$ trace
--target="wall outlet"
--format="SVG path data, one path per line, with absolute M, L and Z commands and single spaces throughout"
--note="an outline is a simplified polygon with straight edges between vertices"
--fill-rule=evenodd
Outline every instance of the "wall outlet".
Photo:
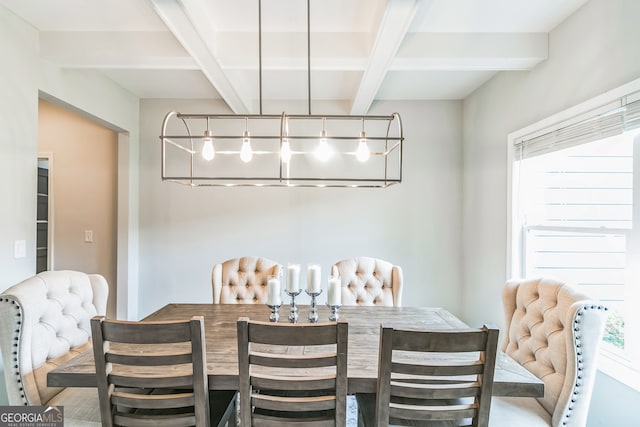
M 26 256 L 26 241 L 24 240 L 16 240 L 14 243 L 14 256 L 16 259 L 23 258 Z
M 85 230 L 84 233 L 84 240 L 86 243 L 90 243 L 93 242 L 93 231 L 91 230 Z

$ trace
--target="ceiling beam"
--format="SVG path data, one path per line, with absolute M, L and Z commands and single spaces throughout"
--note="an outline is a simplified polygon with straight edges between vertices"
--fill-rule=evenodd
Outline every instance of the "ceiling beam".
M 384 79 L 386 73 L 394 58 L 403 40 L 418 9 L 419 0 L 389 0 L 370 54 L 368 64 L 363 76 L 351 109 L 351 114 L 356 115 L 366 114 L 378 90 Z
M 178 0 L 150 0 L 156 12 L 176 38 L 199 65 L 203 73 L 234 113 L 239 114 L 249 113 L 247 106 L 229 80 L 213 53 L 210 45 L 202 39 L 209 34 L 198 31 L 198 21 L 206 16 L 205 12 L 192 9 L 198 7 L 199 2 L 189 2 L 190 9 L 186 11 Z
M 389 69 L 393 71 L 406 70 L 523 70 L 531 69 L 540 62 L 548 58 L 548 35 L 544 33 L 409 33 L 405 39 Z
M 63 68 L 74 68 L 87 69 L 91 68 L 110 69 L 154 69 L 177 70 L 201 70 L 198 65 L 169 31 L 44 31 L 39 34 L 40 57 L 51 61 Z

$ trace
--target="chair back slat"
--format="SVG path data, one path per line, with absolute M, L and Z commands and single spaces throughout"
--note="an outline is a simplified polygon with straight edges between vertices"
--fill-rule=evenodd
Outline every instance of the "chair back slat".
M 94 317 L 91 322 L 98 388 L 103 426 L 109 427 L 114 425 L 135 426 L 169 426 L 194 425 L 208 427 L 210 423 L 209 400 L 204 341 L 204 320 L 202 315 L 189 320 L 166 322 L 136 322 L 108 320 L 103 317 Z
M 272 354 L 257 352 L 252 352 L 249 356 L 249 363 L 262 366 L 292 368 L 310 368 L 326 366 L 335 366 L 337 362 L 337 353 L 315 354 L 296 355 L 282 354 Z
M 241 425 L 254 426 L 283 426 L 292 425 L 344 427 L 346 423 L 347 359 L 348 325 L 344 322 L 309 324 L 283 324 L 251 321 L 242 317 L 238 322 L 238 360 L 239 364 Z
M 434 425 L 463 425 L 469 421 L 473 426 L 487 427 L 490 407 L 497 348 L 498 330 L 485 326 L 480 329 L 456 330 L 402 330 L 382 325 L 380 335 L 379 369 L 376 408 L 376 426 L 381 427 L 391 424 L 413 425 L 417 422 L 428 421 Z
M 298 427 L 302 426 L 307 427 L 330 427 L 334 426 L 333 421 L 325 418 L 311 417 L 305 419 L 303 424 L 299 420 L 295 420 L 272 416 L 268 416 L 256 414 L 253 419 L 252 427 L 292 427 L 296 426 Z
M 477 416 L 477 405 L 458 405 L 436 406 L 426 406 L 422 407 L 418 406 L 392 405 L 390 408 L 390 415 L 391 419 L 396 420 L 396 419 L 417 421 L 455 421 L 473 418 Z
M 484 365 L 482 361 L 474 360 L 476 361 L 452 361 L 451 365 L 437 364 L 426 364 L 398 363 L 392 362 L 392 370 L 394 373 L 426 376 L 457 376 L 482 374 L 484 370 Z
M 391 381 L 391 395 L 406 398 L 445 399 L 469 397 L 474 397 L 480 394 L 481 385 L 477 382 L 446 384 L 426 384 L 404 383 L 399 383 Z
M 119 387 L 154 389 L 159 388 L 182 387 L 189 387 L 193 385 L 193 379 L 191 374 L 187 375 L 158 377 L 149 378 L 142 376 L 121 375 L 111 374 L 108 377 L 109 383 Z
M 112 404 L 119 405 L 130 408 L 153 409 L 176 408 L 193 406 L 195 403 L 195 399 L 193 393 L 177 393 L 168 397 L 164 395 L 150 394 L 142 394 L 114 391 L 112 395 Z
M 292 343 L 291 334 L 295 335 L 297 340 L 295 346 L 310 346 L 323 345 L 336 342 L 337 331 L 333 328 L 317 328 L 315 324 L 292 324 L 288 323 L 279 324 L 278 328 L 273 329 L 273 323 L 253 321 L 249 330 L 249 342 L 258 344 L 279 345 L 288 345 Z
M 306 376 L 284 377 L 286 376 L 271 376 L 255 374 L 251 376 L 251 385 L 255 388 L 259 389 L 282 390 L 319 390 L 334 389 L 336 386 L 336 379 L 335 375 L 321 376 L 314 377 Z
M 192 359 L 191 351 L 187 353 L 165 354 L 161 355 L 145 354 L 135 354 L 131 355 L 127 354 L 122 354 L 106 353 L 106 361 L 114 364 L 118 364 L 136 366 L 154 366 L 175 365 L 191 363 Z
M 191 427 L 196 425 L 195 416 L 193 415 L 177 415 L 170 417 L 160 418 L 141 414 L 118 414 L 114 416 L 114 423 L 119 426 L 130 427 Z
M 189 341 L 190 333 L 190 326 L 188 321 L 178 322 L 174 322 L 162 321 L 150 323 L 146 322 L 134 322 L 111 320 L 103 324 L 103 340 L 112 342 L 136 344 L 164 344 L 184 342 Z
M 416 335 L 414 330 L 399 330 L 394 330 L 392 348 L 396 350 L 427 352 L 445 352 L 449 353 L 458 352 L 472 352 L 485 347 L 487 336 L 476 331 L 446 330 L 420 331 L 421 341 L 411 341 Z
M 255 394 L 252 398 L 252 407 L 276 411 L 293 412 L 322 411 L 335 409 L 336 404 L 336 400 L 335 396 L 290 397 Z

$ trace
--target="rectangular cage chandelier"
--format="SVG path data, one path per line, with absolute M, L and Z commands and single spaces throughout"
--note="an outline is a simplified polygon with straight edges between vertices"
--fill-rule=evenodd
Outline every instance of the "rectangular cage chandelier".
M 258 0 L 258 9 L 260 114 L 183 114 L 172 110 L 164 116 L 161 133 L 161 168 L 162 180 L 192 186 L 343 187 L 384 188 L 402 182 L 403 125 L 399 113 L 387 115 L 311 115 L 310 28 L 310 0 L 307 0 L 307 67 L 308 115 L 279 114 L 262 114 L 262 1 Z
M 162 179 L 191 186 L 254 186 L 357 187 L 382 188 L 402 182 L 402 125 L 400 116 L 396 113 L 386 116 L 300 115 L 245 115 L 185 114 L 170 112 L 165 116 L 162 126 Z

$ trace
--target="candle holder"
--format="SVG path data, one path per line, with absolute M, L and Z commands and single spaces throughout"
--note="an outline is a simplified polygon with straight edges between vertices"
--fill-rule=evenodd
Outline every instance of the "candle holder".
M 295 297 L 299 295 L 301 292 L 300 288 L 296 291 L 292 292 L 288 290 L 285 290 L 286 294 L 290 296 L 291 297 L 290 312 L 290 313 L 288 317 L 290 323 L 297 323 L 298 319 L 298 308 L 295 303 Z
M 271 313 L 269 317 L 269 321 L 272 322 L 278 322 L 279 320 L 279 315 L 278 311 L 282 304 L 280 303 L 276 305 L 272 305 L 268 304 L 266 305 L 271 309 Z
M 322 293 L 322 289 L 318 290 L 320 291 L 314 292 L 309 292 L 309 290 L 306 290 L 306 293 L 311 297 L 311 301 L 310 310 L 308 317 L 310 323 L 317 323 L 318 321 L 317 305 L 316 301 L 316 297 L 320 295 Z
M 329 321 L 335 321 L 337 322 L 339 318 L 339 310 L 341 306 L 340 304 L 336 305 L 331 305 L 327 303 L 327 308 L 328 306 L 330 310 Z

